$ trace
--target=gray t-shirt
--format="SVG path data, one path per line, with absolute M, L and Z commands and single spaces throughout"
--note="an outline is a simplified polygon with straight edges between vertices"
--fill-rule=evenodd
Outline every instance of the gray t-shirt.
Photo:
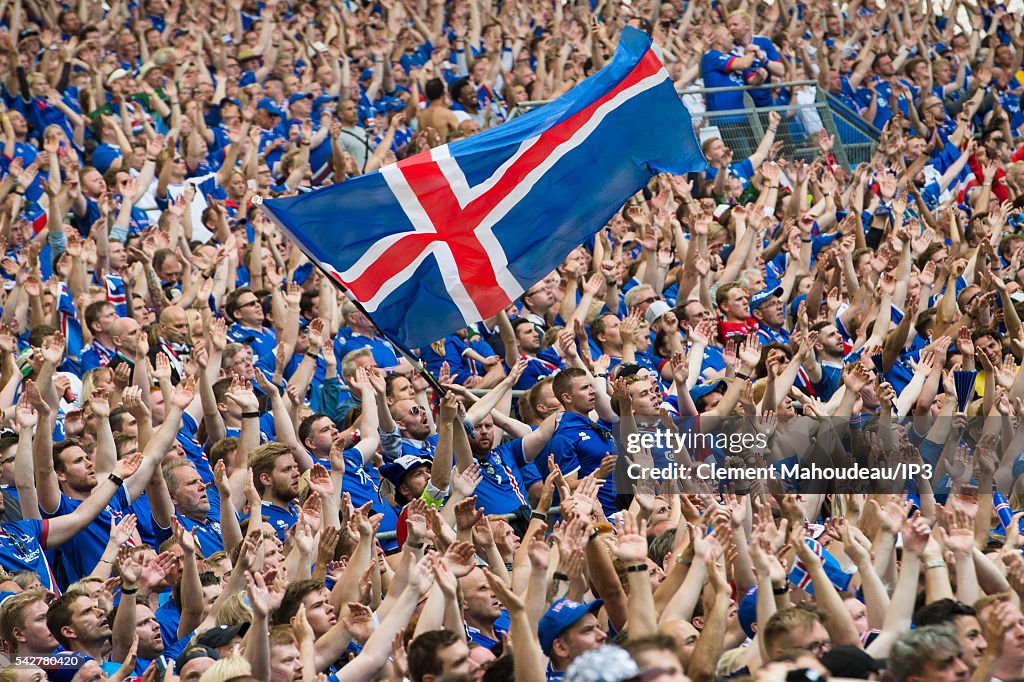
M 351 126 L 343 127 L 339 136 L 339 141 L 343 148 L 353 157 L 360 172 L 365 171 L 366 166 L 373 153 L 373 149 L 371 145 L 371 139 L 367 130 L 361 127 Z

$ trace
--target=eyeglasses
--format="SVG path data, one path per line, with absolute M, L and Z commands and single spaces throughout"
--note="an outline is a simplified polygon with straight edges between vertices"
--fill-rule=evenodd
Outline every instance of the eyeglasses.
M 831 647 L 831 641 L 815 641 L 801 647 L 793 647 L 796 649 L 806 651 L 817 657 L 821 656 L 824 653 L 830 651 Z
M 653 296 L 648 298 L 647 298 L 638 302 L 638 305 L 650 304 L 661 299 L 657 296 Z
M 241 303 L 237 306 L 240 309 L 252 306 L 259 306 L 259 299 L 254 299 L 245 303 Z

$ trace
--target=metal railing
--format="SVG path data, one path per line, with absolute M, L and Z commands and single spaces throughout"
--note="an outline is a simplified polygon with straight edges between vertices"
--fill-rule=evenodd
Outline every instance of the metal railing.
M 685 103 L 689 101 L 689 108 L 698 137 L 702 140 L 719 137 L 733 150 L 736 161 L 744 160 L 757 146 L 766 131 L 769 111 L 777 111 L 783 118 L 775 139 L 782 144 L 782 155 L 792 159 L 810 160 L 820 155 L 817 140 L 818 131 L 824 129 L 834 140 L 833 153 L 840 164 L 848 169 L 870 160 L 878 143 L 879 131 L 833 96 L 819 87 L 816 81 L 793 82 L 764 84 L 759 86 L 733 86 L 717 88 L 687 88 L 680 93 Z M 735 91 L 743 92 L 744 109 L 700 111 L 693 101 L 707 100 L 707 95 Z M 750 91 L 788 89 L 790 102 L 766 107 L 755 107 Z M 510 113 L 510 119 L 545 105 L 547 101 L 531 101 L 518 104 Z

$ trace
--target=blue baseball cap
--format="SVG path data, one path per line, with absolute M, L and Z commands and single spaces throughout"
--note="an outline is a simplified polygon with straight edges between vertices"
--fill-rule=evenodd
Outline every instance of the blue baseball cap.
M 431 460 L 413 455 L 402 455 L 393 462 L 385 464 L 379 468 L 379 473 L 390 482 L 397 487 L 401 482 L 404 476 L 420 466 L 431 466 Z
M 266 111 L 270 114 L 281 118 L 285 118 L 285 114 L 276 104 L 271 98 L 262 98 L 257 105 L 257 109 Z
M 760 307 L 760 305 L 770 298 L 775 296 L 780 297 L 783 295 L 784 291 L 783 287 L 779 286 L 772 288 L 767 288 L 758 292 L 751 296 L 749 306 L 751 314 Z
M 799 304 L 808 298 L 806 294 L 801 294 L 794 299 L 790 304 L 790 315 L 794 318 L 796 318 L 798 313 Z
M 746 635 L 751 639 L 755 637 L 755 632 L 752 626 L 757 621 L 756 606 L 758 588 L 754 585 L 746 593 L 740 602 L 737 608 L 737 617 L 740 625 Z
M 243 108 L 241 102 L 236 98 L 224 98 L 221 102 L 220 106 L 222 107 L 226 104 L 232 104 L 236 106 L 241 110 Z
M 246 87 L 257 84 L 255 72 L 251 71 L 246 71 L 241 74 L 239 82 L 239 87 Z
M 303 99 L 313 99 L 313 95 L 309 93 L 300 92 L 296 92 L 288 98 L 288 105 L 290 106 L 299 101 Z
M 541 618 L 538 627 L 538 635 L 540 644 L 545 655 L 549 655 L 554 639 L 589 613 L 596 614 L 603 605 L 603 600 L 599 599 L 590 602 L 582 603 L 563 598 L 553 603 Z
M 705 383 L 697 384 L 688 391 L 692 400 L 695 404 L 700 399 L 715 391 L 720 391 L 724 393 L 728 387 L 727 383 L 723 380 L 719 380 L 713 383 Z
M 316 112 L 320 110 L 325 106 L 339 100 L 339 96 L 335 95 L 334 96 L 322 95 L 316 98 L 313 103 L 313 111 Z

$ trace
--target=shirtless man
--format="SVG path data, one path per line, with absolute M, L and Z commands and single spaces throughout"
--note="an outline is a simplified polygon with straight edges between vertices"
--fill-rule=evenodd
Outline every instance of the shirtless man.
M 419 126 L 421 130 L 431 127 L 437 130 L 443 140 L 447 142 L 451 137 L 459 132 L 459 122 L 454 114 L 445 102 L 445 86 L 442 80 L 435 78 L 427 82 L 424 89 L 424 93 L 429 103 L 427 107 L 419 112 L 418 116 Z

